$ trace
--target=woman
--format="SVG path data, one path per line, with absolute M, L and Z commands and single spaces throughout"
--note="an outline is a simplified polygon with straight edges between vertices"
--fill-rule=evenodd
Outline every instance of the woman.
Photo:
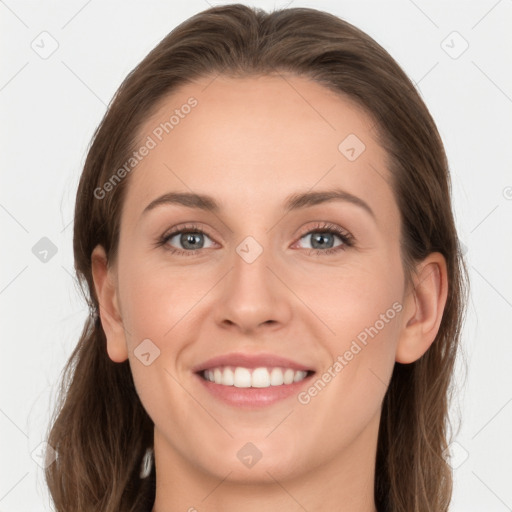
M 452 215 L 448 166 L 436 125 L 411 82 L 387 52 L 362 31 L 332 15 L 303 7 L 269 13 L 239 5 L 215 7 L 191 17 L 171 32 L 124 80 L 95 134 L 80 181 L 76 202 L 74 236 L 75 267 L 92 314 L 67 365 L 61 403 L 49 428 L 48 443 L 58 451 L 57 461 L 46 469 L 46 477 L 57 511 L 299 510 L 388 511 L 447 511 L 453 482 L 448 459 L 448 398 L 467 294 L 467 275 Z

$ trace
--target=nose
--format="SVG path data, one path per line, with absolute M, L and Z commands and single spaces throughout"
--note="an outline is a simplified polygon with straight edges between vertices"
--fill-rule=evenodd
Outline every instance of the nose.
M 269 250 L 265 249 L 253 260 L 254 255 L 249 252 L 256 250 L 254 245 L 245 246 L 248 251 L 243 253 L 244 246 L 239 247 L 239 251 L 234 255 L 232 268 L 223 281 L 221 294 L 217 303 L 216 316 L 217 325 L 225 329 L 237 330 L 243 334 L 253 333 L 262 329 L 278 330 L 290 321 L 292 314 L 292 307 L 291 302 L 293 295 L 285 284 L 286 280 L 282 270 L 271 257 Z

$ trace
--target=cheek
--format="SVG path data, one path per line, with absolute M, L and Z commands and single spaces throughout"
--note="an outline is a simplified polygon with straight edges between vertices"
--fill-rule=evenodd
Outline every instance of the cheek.
M 348 409 L 359 410 L 366 403 L 375 405 L 383 396 L 392 373 L 394 364 L 396 347 L 400 332 L 402 310 L 403 280 L 400 262 L 394 258 L 382 259 L 364 267 L 354 267 L 343 274 L 337 282 L 330 282 L 322 298 L 318 297 L 319 304 L 323 303 L 326 316 L 330 312 L 331 327 L 335 334 L 325 338 L 332 365 L 338 364 L 329 370 L 337 377 L 332 379 L 334 388 L 339 389 L 351 404 Z
M 197 272 L 191 273 L 178 268 L 165 267 L 160 263 L 154 263 L 148 259 L 134 257 L 119 269 L 120 283 L 120 294 L 122 298 L 122 313 L 128 335 L 130 339 L 130 344 L 136 344 L 145 338 L 154 339 L 159 346 L 162 341 L 170 336 L 172 332 L 200 300 L 208 289 L 211 280 Z
M 363 264 L 344 265 L 337 269 L 322 270 L 322 276 L 311 272 L 304 279 L 301 289 L 306 302 L 311 305 L 311 311 L 329 327 L 330 332 L 325 339 L 332 348 L 331 353 L 347 350 L 351 341 L 357 339 L 363 346 L 366 342 L 378 351 L 380 342 L 370 343 L 373 339 L 382 341 L 393 336 L 393 330 L 397 324 L 396 319 L 402 307 L 400 303 L 402 296 L 402 279 L 399 269 L 376 262 L 372 264 L 367 262 Z
M 350 311 L 344 311 L 335 326 L 336 336 L 325 339 L 330 360 L 321 373 L 316 375 L 310 386 L 299 397 L 302 424 L 308 426 L 313 417 L 315 423 L 324 425 L 324 433 L 331 441 L 325 453 L 316 448 L 318 457 L 327 457 L 330 450 L 342 450 L 348 446 L 374 423 L 381 407 L 394 366 L 395 350 L 398 332 L 400 303 L 392 301 L 389 293 L 374 294 L 365 301 L 350 304 Z
M 162 411 L 158 410 L 157 403 L 173 402 L 185 399 L 180 393 L 180 387 L 175 381 L 178 377 L 182 352 L 186 351 L 192 340 L 198 339 L 201 322 L 197 315 L 201 308 L 197 307 L 201 300 L 212 286 L 212 276 L 208 276 L 203 272 L 189 272 L 152 262 L 147 258 L 138 258 L 134 257 L 119 267 L 120 285 L 120 292 L 122 299 L 122 311 L 131 368 L 136 388 L 143 403 L 152 417 L 152 408 L 156 414 L 161 415 Z M 163 395 L 159 397 L 159 390 L 167 390 Z

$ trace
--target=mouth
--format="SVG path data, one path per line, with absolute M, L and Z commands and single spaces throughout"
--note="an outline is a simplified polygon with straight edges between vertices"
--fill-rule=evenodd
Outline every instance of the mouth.
M 235 353 L 213 358 L 192 369 L 201 385 L 202 389 L 206 389 L 209 395 L 225 404 L 236 407 L 257 408 L 270 405 L 277 402 L 297 396 L 301 389 L 309 384 L 316 371 L 304 365 L 283 357 L 267 354 L 247 354 Z

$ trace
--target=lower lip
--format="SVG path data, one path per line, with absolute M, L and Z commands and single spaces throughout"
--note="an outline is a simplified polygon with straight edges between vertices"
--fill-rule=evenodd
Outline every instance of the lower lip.
M 206 380 L 199 375 L 195 374 L 202 384 L 212 395 L 231 406 L 253 408 L 268 406 L 285 399 L 298 394 L 303 387 L 308 385 L 314 374 L 313 372 L 301 381 L 277 386 L 270 386 L 266 388 L 241 388 L 233 386 L 225 386 Z

